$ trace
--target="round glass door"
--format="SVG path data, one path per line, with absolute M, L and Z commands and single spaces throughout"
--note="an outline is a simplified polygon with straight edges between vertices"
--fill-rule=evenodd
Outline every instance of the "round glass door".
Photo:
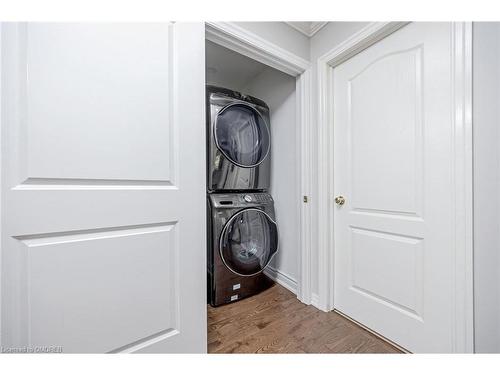
M 248 168 L 257 166 L 267 157 L 270 147 L 270 135 L 268 125 L 259 112 L 251 106 L 241 103 L 235 103 L 224 107 L 218 114 L 215 120 L 214 133 L 215 141 L 218 148 L 224 155 L 228 159 L 233 163 L 239 166 Z
M 251 276 L 262 272 L 269 263 L 278 249 L 278 235 L 276 223 L 263 211 L 256 209 L 245 209 L 232 216 L 225 225 L 222 232 L 220 240 L 220 255 L 225 265 L 233 272 L 239 275 L 246 276 Z

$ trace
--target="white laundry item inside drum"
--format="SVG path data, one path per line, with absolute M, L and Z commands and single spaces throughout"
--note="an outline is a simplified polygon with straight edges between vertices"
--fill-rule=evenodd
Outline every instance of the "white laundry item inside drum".
M 221 255 L 227 267 L 237 274 L 250 275 L 260 272 L 265 268 L 274 254 L 277 250 L 277 231 L 276 224 L 261 210 L 252 208 L 240 211 L 231 218 L 228 222 L 221 238 Z

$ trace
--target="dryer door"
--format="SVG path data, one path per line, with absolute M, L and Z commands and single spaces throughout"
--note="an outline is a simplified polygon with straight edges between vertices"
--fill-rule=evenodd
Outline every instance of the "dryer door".
M 215 119 L 214 132 L 214 137 L 217 147 L 223 154 L 228 159 L 233 163 L 241 167 L 249 168 L 257 166 L 264 161 L 268 154 L 270 149 L 270 133 L 268 125 L 261 114 L 254 108 L 243 103 L 234 103 L 226 106 L 218 113 Z
M 224 227 L 220 238 L 219 249 L 221 257 L 225 265 L 234 273 L 243 276 L 251 276 L 262 272 L 269 263 L 278 249 L 278 231 L 276 223 L 264 211 L 253 208 L 249 208 L 238 212 L 230 218 Z

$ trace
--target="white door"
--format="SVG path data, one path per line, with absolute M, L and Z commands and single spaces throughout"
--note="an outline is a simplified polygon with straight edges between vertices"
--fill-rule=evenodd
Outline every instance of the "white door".
M 340 311 L 410 351 L 419 352 L 452 352 L 453 332 L 454 261 L 453 184 L 452 177 L 453 151 L 452 147 L 453 133 L 451 46 L 452 25 L 448 23 L 411 23 L 338 66 L 334 70 L 334 192 L 346 199 L 334 208 L 335 266 L 334 307 Z
M 4 351 L 14 348 L 71 352 L 206 352 L 205 210 L 204 24 L 111 24 L 3 23 L 1 30 L 1 69 L 2 254 L 1 345 Z

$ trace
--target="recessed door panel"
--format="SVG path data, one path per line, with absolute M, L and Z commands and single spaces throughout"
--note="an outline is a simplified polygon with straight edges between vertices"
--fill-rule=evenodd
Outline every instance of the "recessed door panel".
M 133 28 L 126 24 L 74 24 L 70 27 L 66 24 L 32 23 L 19 28 L 19 79 L 22 86 L 19 99 L 24 118 L 19 129 L 21 146 L 21 182 L 35 183 L 45 178 L 54 183 L 64 183 L 65 179 L 82 180 L 152 181 L 158 183 L 173 184 L 174 134 L 172 115 L 172 82 L 173 56 L 170 26 L 166 24 L 146 24 Z
M 422 46 L 413 49 L 391 53 L 374 61 L 349 80 L 347 89 L 349 105 L 348 114 L 352 155 L 352 205 L 354 209 L 401 213 L 416 215 L 420 210 L 421 200 L 422 136 L 421 138 L 422 84 L 421 68 Z
M 175 222 L 154 225 L 58 235 L 19 238 L 27 258 L 26 282 L 29 311 L 29 342 L 34 346 L 59 346 L 68 352 L 109 352 L 160 332 L 178 329 L 176 285 L 179 281 L 175 265 L 178 254 L 178 247 L 176 243 Z
M 352 248 L 351 267 L 351 288 L 359 293 L 396 310 L 405 312 L 419 318 L 422 310 L 422 295 L 423 291 L 422 276 L 423 246 L 422 239 L 357 228 L 351 228 L 351 244 Z

